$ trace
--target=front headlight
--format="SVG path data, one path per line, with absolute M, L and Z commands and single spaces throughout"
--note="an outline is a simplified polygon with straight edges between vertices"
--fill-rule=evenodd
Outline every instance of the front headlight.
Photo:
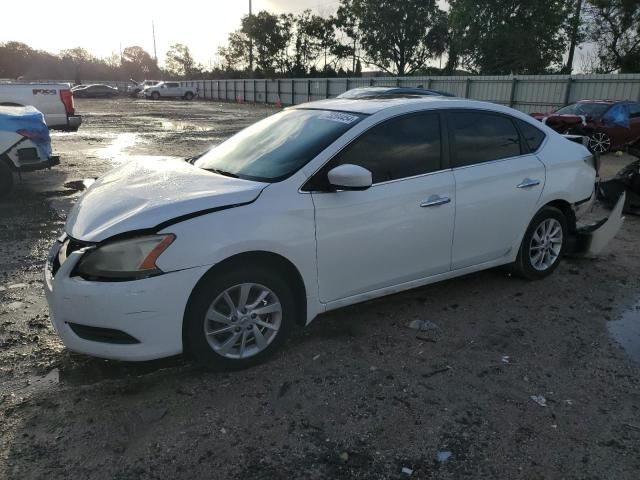
M 75 274 L 88 279 L 121 280 L 133 280 L 151 277 L 163 273 L 161 269 L 156 265 L 156 260 L 171 244 L 176 239 L 174 234 L 166 235 L 152 235 L 111 242 L 89 251 L 80 261 L 75 270 Z

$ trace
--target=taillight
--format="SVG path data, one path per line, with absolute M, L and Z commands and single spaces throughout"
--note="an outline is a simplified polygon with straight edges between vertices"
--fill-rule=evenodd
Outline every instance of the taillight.
M 65 107 L 66 115 L 73 115 L 75 110 L 73 94 L 70 90 L 60 90 L 60 97 Z
M 50 139 L 48 134 L 48 130 L 37 131 L 22 129 L 18 130 L 17 129 L 17 133 L 22 136 L 31 140 L 35 143 L 42 143 L 50 141 Z

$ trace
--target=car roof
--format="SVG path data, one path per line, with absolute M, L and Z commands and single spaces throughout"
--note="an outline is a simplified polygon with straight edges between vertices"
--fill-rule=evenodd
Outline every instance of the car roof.
M 431 89 L 426 89 L 422 87 L 396 87 L 370 86 L 351 89 L 337 96 L 337 98 L 347 98 L 351 99 L 360 98 L 369 98 L 379 96 L 413 96 L 417 95 L 436 96 L 446 96 L 451 97 L 456 96 L 450 93 Z
M 607 104 L 609 105 L 617 103 L 622 103 L 626 101 L 618 100 L 580 100 L 574 103 L 594 103 Z
M 389 109 L 400 107 L 413 106 L 417 109 L 460 108 L 473 108 L 496 111 L 525 117 L 527 116 L 518 111 L 493 103 L 454 97 L 434 96 L 419 96 L 397 97 L 380 97 L 356 99 L 345 99 L 335 98 L 316 101 L 291 107 L 295 109 L 312 109 L 359 113 L 370 115 Z

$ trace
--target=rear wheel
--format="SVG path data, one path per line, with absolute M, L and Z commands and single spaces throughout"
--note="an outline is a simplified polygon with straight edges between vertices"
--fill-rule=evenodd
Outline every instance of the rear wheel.
M 193 93 L 191 92 L 187 92 L 184 97 L 187 101 L 191 101 L 194 97 Z
M 0 159 L 0 198 L 5 198 L 10 194 L 13 189 L 13 174 L 9 167 L 7 166 L 5 162 Z
M 515 272 L 519 275 L 530 280 L 545 278 L 555 270 L 560 262 L 565 247 L 567 236 L 567 224 L 566 219 L 562 212 L 556 208 L 547 206 L 541 209 L 532 220 L 524 236 L 514 267 Z
M 591 152 L 597 153 L 604 154 L 610 151 L 611 147 L 611 139 L 606 133 L 602 132 L 595 132 L 589 136 L 588 143 L 588 147 Z
M 231 271 L 212 272 L 195 289 L 185 313 L 185 323 L 184 332 L 185 350 L 194 355 L 199 362 L 209 368 L 217 370 L 232 370 L 245 368 L 263 361 L 277 350 L 291 330 L 296 313 L 293 293 L 281 276 L 276 272 L 258 267 L 248 267 Z

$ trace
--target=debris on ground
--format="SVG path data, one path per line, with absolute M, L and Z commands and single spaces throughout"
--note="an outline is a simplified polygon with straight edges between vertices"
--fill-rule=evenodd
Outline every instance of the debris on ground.
M 511 357 L 507 355 L 501 357 L 501 362 L 504 364 L 510 364 L 511 362 Z
M 417 319 L 412 321 L 408 324 L 408 328 L 415 330 L 417 330 L 416 338 L 420 340 L 432 342 L 437 342 L 441 338 L 442 334 L 442 329 L 438 325 L 431 321 L 427 320 L 421 320 Z
M 411 476 L 413 474 L 413 470 L 409 468 L 405 467 L 403 467 L 401 471 L 401 473 L 408 475 L 406 476 Z
M 348 453 L 346 452 L 342 452 L 341 454 L 340 452 L 339 458 L 342 462 L 346 463 L 348 461 L 349 457 Z
M 441 451 L 437 453 L 436 458 L 437 462 L 442 463 L 443 463 L 447 462 L 452 455 L 452 452 L 448 451 Z
M 442 367 L 436 368 L 428 372 L 422 374 L 423 379 L 424 378 L 429 378 L 441 373 L 445 373 L 453 368 L 449 365 L 447 365 Z
M 547 406 L 547 402 L 546 398 L 542 395 L 532 395 L 530 398 L 540 406 L 542 407 L 546 407 Z

